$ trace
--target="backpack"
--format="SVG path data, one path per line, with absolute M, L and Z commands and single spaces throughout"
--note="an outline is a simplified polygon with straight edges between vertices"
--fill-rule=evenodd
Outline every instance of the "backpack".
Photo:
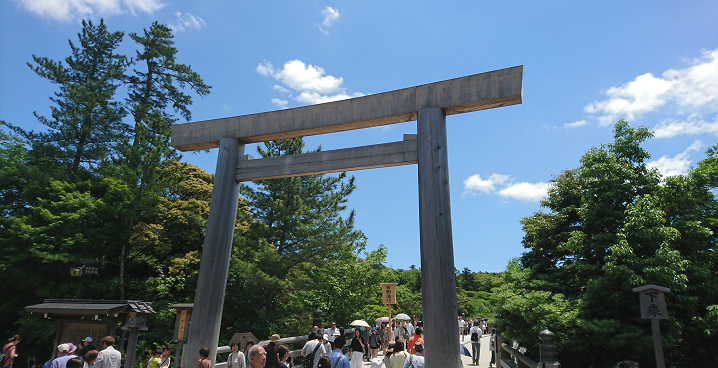
M 7 351 L 15 346 L 16 345 L 10 345 L 0 353 L 0 365 L 4 365 L 4 364 L 6 360 L 6 355 Z
M 313 352 L 307 355 L 303 361 L 303 365 L 304 367 L 304 362 L 307 361 L 309 362 L 309 367 L 313 367 L 314 365 L 314 361 L 315 355 L 318 349 L 324 345 L 320 342 L 322 341 L 318 341 L 317 345 Z
M 479 334 L 477 332 L 473 332 L 471 335 L 471 341 L 474 342 L 478 342 L 479 340 Z

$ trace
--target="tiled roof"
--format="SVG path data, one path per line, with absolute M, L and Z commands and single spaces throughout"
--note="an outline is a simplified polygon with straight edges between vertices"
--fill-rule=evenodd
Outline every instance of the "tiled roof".
M 44 303 L 25 307 L 26 312 L 45 314 L 64 315 L 113 315 L 119 313 L 134 312 L 152 314 L 156 313 L 152 310 L 150 302 L 119 300 L 96 300 L 54 299 L 46 299 Z

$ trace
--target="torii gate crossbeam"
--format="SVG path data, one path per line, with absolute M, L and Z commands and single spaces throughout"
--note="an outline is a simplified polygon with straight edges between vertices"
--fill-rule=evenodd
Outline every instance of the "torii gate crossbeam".
M 391 166 L 418 163 L 420 228 L 423 310 L 427 367 L 460 367 L 459 344 L 450 204 L 446 126 L 446 116 L 522 103 L 523 66 L 510 68 L 368 96 L 305 107 L 176 125 L 172 127 L 172 146 L 179 150 L 186 151 L 220 147 L 194 306 L 192 326 L 189 333 L 184 362 L 197 362 L 199 347 L 209 347 L 213 365 L 216 356 L 237 208 L 240 182 L 244 181 Z M 244 156 L 244 145 L 249 143 L 336 132 L 404 122 L 417 120 L 417 136 L 407 135 L 403 141 L 379 145 L 256 160 Z

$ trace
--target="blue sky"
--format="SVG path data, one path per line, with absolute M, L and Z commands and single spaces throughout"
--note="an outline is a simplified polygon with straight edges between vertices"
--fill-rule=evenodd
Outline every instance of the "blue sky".
M 550 2 L 488 1 L 352 1 L 320 2 L 293 1 L 45 0 L 1 0 L 0 5 L 0 119 L 31 129 L 43 129 L 31 112 L 48 115 L 54 85 L 34 74 L 26 65 L 33 54 L 59 60 L 69 55 L 68 39 L 75 40 L 82 19 L 104 19 L 111 31 L 140 32 L 155 20 L 174 28 L 179 61 L 190 65 L 213 87 L 210 96 L 194 99 L 193 121 L 261 112 L 399 89 L 519 65 L 524 65 L 523 105 L 451 116 L 447 120 L 455 267 L 483 271 L 502 271 L 509 259 L 522 254 L 520 219 L 540 209 L 538 202 L 552 176 L 579 165 L 580 156 L 590 147 L 612 141 L 612 123 L 622 117 L 655 130 L 657 137 L 646 143 L 654 165 L 667 175 L 682 173 L 703 158 L 705 149 L 715 144 L 718 131 L 718 1 L 556 1 Z M 388 264 L 398 269 L 420 264 L 416 165 L 354 172 L 358 188 L 348 204 L 357 211 L 357 227 L 366 233 L 370 250 L 383 243 L 389 248 Z M 308 148 L 336 149 L 401 140 L 403 134 L 416 132 L 415 121 L 384 127 L 306 138 Z M 184 155 L 184 160 L 214 173 L 217 150 L 208 153 Z M 131 56 L 135 45 L 126 37 L 120 50 Z M 257 158 L 254 144 L 246 149 Z

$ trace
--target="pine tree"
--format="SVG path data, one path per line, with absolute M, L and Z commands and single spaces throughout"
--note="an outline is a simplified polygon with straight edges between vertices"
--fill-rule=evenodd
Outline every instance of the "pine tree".
M 109 33 L 103 19 L 97 27 L 92 22 L 82 20 L 83 29 L 78 35 L 79 45 L 69 41 L 72 54 L 65 59 L 65 63 L 44 57 L 33 56 L 35 64 L 28 63 L 29 67 L 39 75 L 59 85 L 60 89 L 51 100 L 57 105 L 52 107 L 51 119 L 34 114 L 48 128 L 48 132 L 23 132 L 29 141 L 33 142 L 35 155 L 48 159 L 65 168 L 74 181 L 83 172 L 94 173 L 101 161 L 115 154 L 116 145 L 127 130 L 127 126 L 122 122 L 125 112 L 120 102 L 113 100 L 127 64 L 126 57 L 114 52 L 124 37 L 123 32 Z
M 126 221 L 126 230 L 131 231 L 135 225 L 147 218 L 153 219 L 160 195 L 172 184 L 172 175 L 159 176 L 160 169 L 170 167 L 169 163 L 178 160 L 181 156 L 170 146 L 171 126 L 178 120 L 173 113 L 178 113 L 188 122 L 191 118 L 189 107 L 192 103 L 192 97 L 182 91 L 187 86 L 200 96 L 208 95 L 211 87 L 205 84 L 201 77 L 188 66 L 175 61 L 178 50 L 174 47 L 172 31 L 166 26 L 155 22 L 141 35 L 132 32 L 129 37 L 136 42 L 141 49 L 137 51 L 134 62 L 137 67 L 125 80 L 128 88 L 127 109 L 132 117 L 131 138 L 120 145 L 120 155 L 111 167 L 107 167 L 108 172 L 120 178 L 127 184 L 132 193 L 130 215 Z M 120 261 L 120 296 L 124 298 L 124 288 L 125 262 L 128 250 L 128 243 L 121 248 Z
M 233 305 L 224 318 L 235 323 L 236 317 L 241 315 L 243 320 L 257 325 L 236 325 L 238 331 L 248 330 L 263 333 L 284 323 L 295 325 L 291 316 L 306 310 L 305 299 L 296 295 L 301 288 L 311 288 L 315 281 L 308 275 L 316 274 L 315 270 L 323 268 L 331 269 L 334 261 L 349 263 L 357 262 L 357 256 L 365 247 L 365 238 L 362 232 L 354 228 L 354 210 L 344 214 L 348 197 L 355 189 L 354 179 L 343 173 L 335 176 L 318 175 L 258 181 L 255 187 L 243 185 L 241 191 L 248 204 L 253 222 L 248 230 L 235 240 L 236 247 L 231 266 L 226 305 Z M 257 148 L 262 157 L 272 157 L 304 153 L 304 141 L 300 137 L 269 142 Z

